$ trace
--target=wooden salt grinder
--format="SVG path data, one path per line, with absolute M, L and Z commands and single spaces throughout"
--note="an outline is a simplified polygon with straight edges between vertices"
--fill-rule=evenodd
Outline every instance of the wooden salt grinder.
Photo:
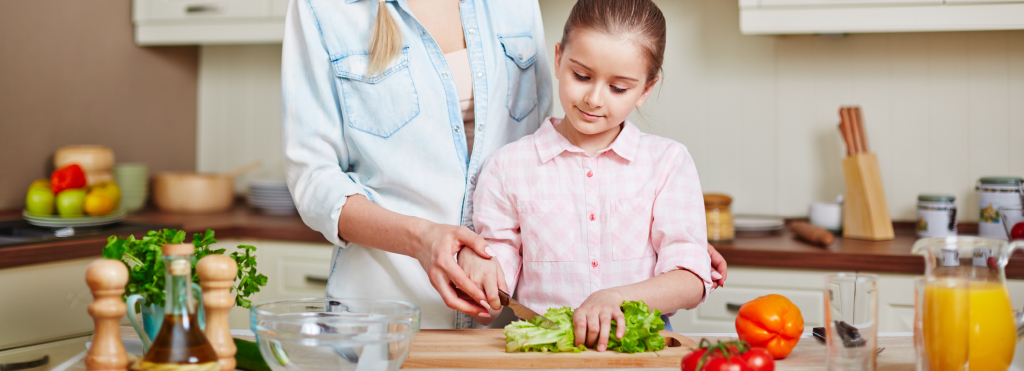
M 196 267 L 203 294 L 203 304 L 206 316 L 206 325 L 205 332 L 207 339 L 214 349 L 218 357 L 221 371 L 231 371 L 235 369 L 236 361 L 234 357 L 237 350 L 230 332 L 228 317 L 229 312 L 234 303 L 230 290 L 238 271 L 237 263 L 230 257 L 218 254 L 211 254 L 200 259 Z
M 92 262 L 87 268 L 85 278 L 94 298 L 93 302 L 88 306 L 88 312 L 94 318 L 95 328 L 92 344 L 85 358 L 86 369 L 90 371 L 104 371 L 127 370 L 129 362 L 120 336 L 119 325 L 120 318 L 125 314 L 127 308 L 121 297 L 128 279 L 128 272 L 126 266 L 121 261 L 108 259 L 99 259 Z

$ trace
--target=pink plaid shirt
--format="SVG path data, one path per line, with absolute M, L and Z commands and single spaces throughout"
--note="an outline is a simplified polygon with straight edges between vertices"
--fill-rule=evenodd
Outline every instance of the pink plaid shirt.
M 590 157 L 554 129 L 561 120 L 549 118 L 543 122 L 537 132 L 499 149 L 486 163 L 479 178 L 474 198 L 474 224 L 477 233 L 484 237 L 499 259 L 510 290 L 516 290 L 521 303 L 540 313 L 551 307 L 578 307 L 592 293 L 602 289 L 636 283 L 673 270 L 686 269 L 700 277 L 704 285 L 704 301 L 711 291 L 710 258 L 707 252 L 706 226 L 702 192 L 693 160 L 684 146 L 670 139 L 642 133 L 628 120 L 612 145 Z

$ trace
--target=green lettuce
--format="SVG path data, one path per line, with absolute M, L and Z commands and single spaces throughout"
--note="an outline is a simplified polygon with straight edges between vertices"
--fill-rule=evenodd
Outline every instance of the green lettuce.
M 575 341 L 572 322 L 572 309 L 568 307 L 548 309 L 544 316 L 557 324 L 557 328 L 553 329 L 544 328 L 540 326 L 541 321 L 539 317 L 526 321 L 515 321 L 505 327 L 503 333 L 506 338 L 506 352 L 528 351 L 543 352 L 570 352 L 577 353 L 585 350 L 584 345 L 574 346 Z
M 559 325 L 554 329 L 547 329 L 540 326 L 540 319 L 536 318 L 529 321 L 515 321 L 505 327 L 503 333 L 506 338 L 506 352 L 513 352 L 580 352 L 586 349 L 583 345 L 574 346 L 575 340 L 572 321 L 573 309 L 566 307 L 548 309 L 544 316 Z M 626 331 L 622 339 L 616 339 L 615 334 L 617 326 L 616 321 L 612 320 L 609 338 L 608 349 L 628 353 L 663 350 L 665 346 L 665 340 L 659 333 L 665 326 L 659 309 L 652 310 L 642 301 L 630 301 L 623 303 L 621 308 L 626 320 Z
M 621 308 L 624 314 L 626 330 L 622 339 L 616 339 L 617 322 L 612 319 L 608 345 L 608 349 L 626 353 L 633 353 L 649 351 L 658 351 L 665 348 L 665 339 L 658 333 L 665 328 L 665 324 L 661 317 L 661 311 L 656 309 L 652 311 L 643 301 L 631 301 L 623 303 Z

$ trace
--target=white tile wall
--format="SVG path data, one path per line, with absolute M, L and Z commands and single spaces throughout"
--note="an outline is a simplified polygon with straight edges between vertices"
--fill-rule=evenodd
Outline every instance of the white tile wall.
M 974 182 L 983 175 L 1024 175 L 1024 31 L 988 32 L 860 34 L 837 37 L 805 36 L 740 36 L 737 3 L 729 0 L 657 0 L 669 21 L 663 85 L 633 119 L 642 130 L 673 138 L 688 146 L 697 163 L 704 191 L 721 191 L 735 196 L 734 212 L 794 216 L 805 215 L 810 202 L 830 200 L 845 190 L 840 163 L 844 150 L 837 129 L 839 105 L 858 104 L 863 107 L 871 149 L 878 154 L 891 212 L 896 220 L 914 219 L 916 194 L 940 192 L 957 195 L 961 220 L 978 220 Z M 250 177 L 283 177 L 280 143 L 280 45 L 210 46 L 202 48 L 199 88 L 198 170 L 223 171 L 257 158 L 264 160 L 264 169 Z M 541 0 L 550 55 L 574 0 Z

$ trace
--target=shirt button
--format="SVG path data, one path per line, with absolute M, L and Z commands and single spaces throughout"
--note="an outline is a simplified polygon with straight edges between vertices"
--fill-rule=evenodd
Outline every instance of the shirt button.
M 592 260 L 591 264 L 594 268 L 598 267 L 599 264 L 597 260 L 595 259 L 596 260 Z
M 523 60 L 523 56 L 522 54 L 518 54 L 518 56 L 517 56 L 519 60 Z
M 466 31 L 470 34 L 476 34 L 476 32 L 477 32 L 475 28 L 471 28 Z
M 481 124 L 477 126 L 478 131 L 482 131 L 484 130 L 484 126 L 486 125 L 483 124 Z
M 460 131 L 460 127 L 459 126 L 455 126 L 453 127 L 455 132 L 459 132 Z
M 588 170 L 587 174 L 586 172 L 587 177 L 591 177 L 593 176 L 593 172 L 589 170 Z
M 481 78 L 483 77 L 483 73 L 481 72 L 477 72 L 476 75 L 477 78 Z
M 427 32 L 425 30 L 421 30 L 421 35 L 426 35 Z
M 447 72 L 443 72 L 445 73 L 442 73 L 442 77 L 444 78 L 448 78 L 449 74 Z
M 589 220 L 594 221 L 596 219 L 594 214 L 590 214 L 589 216 Z

